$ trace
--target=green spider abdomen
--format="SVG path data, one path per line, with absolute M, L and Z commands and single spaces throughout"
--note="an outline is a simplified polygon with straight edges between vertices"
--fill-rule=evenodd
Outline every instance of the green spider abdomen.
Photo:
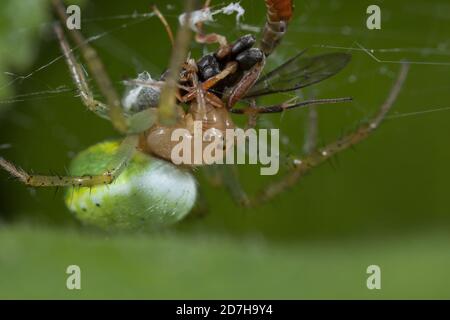
M 150 229 L 174 223 L 186 216 L 192 208 L 196 199 L 196 183 L 194 177 L 188 172 L 180 169 L 166 161 L 155 158 L 137 151 L 124 170 L 112 184 L 96 186 L 91 188 L 71 188 L 67 190 L 65 201 L 69 209 L 84 223 L 97 226 L 104 229 Z M 109 161 L 119 147 L 119 141 L 110 141 L 97 144 L 80 153 L 72 162 L 70 168 L 70 174 L 78 176 L 102 174 L 107 168 Z

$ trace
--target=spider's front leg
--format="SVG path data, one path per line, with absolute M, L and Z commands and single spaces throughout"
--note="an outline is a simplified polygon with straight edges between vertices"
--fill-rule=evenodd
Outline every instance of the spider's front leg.
M 69 45 L 64 35 L 64 33 L 61 27 L 58 23 L 55 23 L 53 27 L 61 48 L 73 80 L 79 92 L 82 101 L 88 109 L 103 118 L 109 119 L 108 112 L 108 107 L 103 103 L 95 99 L 87 81 L 81 66 L 74 56 L 72 50 Z
M 110 184 L 118 177 L 125 168 L 127 164 L 134 154 L 138 145 L 139 140 L 138 136 L 133 135 L 125 138 L 116 153 L 111 159 L 106 170 L 102 174 L 96 175 L 91 175 L 87 174 L 82 176 L 75 176 L 41 175 L 30 174 L 19 168 L 1 157 L 0 158 L 0 167 L 9 173 L 13 177 L 28 186 L 35 187 L 63 187 L 67 186 L 86 187 L 93 187 L 99 185 Z
M 127 121 L 123 113 L 123 109 L 121 105 L 119 96 L 114 88 L 102 62 L 94 48 L 89 45 L 90 40 L 86 40 L 78 30 L 74 29 L 68 31 L 68 32 L 72 39 L 80 49 L 83 57 L 100 90 L 105 98 L 108 106 L 108 112 L 110 120 L 114 126 L 119 132 L 124 133 L 128 132 L 128 126 Z M 68 18 L 66 13 L 66 9 L 61 0 L 53 0 L 53 4 L 56 12 L 63 25 L 65 25 Z M 76 73 L 80 74 L 79 70 L 72 70 L 71 65 L 69 60 L 67 60 L 72 74 Z
M 372 134 L 379 126 L 384 119 L 386 115 L 391 109 L 398 96 L 407 76 L 409 68 L 409 64 L 403 64 L 396 81 L 388 97 L 377 113 L 369 122 L 362 125 L 353 132 L 331 143 L 308 154 L 304 158 L 295 159 L 293 162 L 294 168 L 288 172 L 286 176 L 279 181 L 269 185 L 262 189 L 250 202 L 251 207 L 268 201 L 297 183 L 299 179 L 314 168 L 323 163 L 340 152 L 349 148 L 364 140 Z

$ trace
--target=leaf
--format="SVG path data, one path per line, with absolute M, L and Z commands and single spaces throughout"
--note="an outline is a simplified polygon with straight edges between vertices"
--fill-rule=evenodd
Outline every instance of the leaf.
M 426 234 L 404 235 L 400 238 L 352 241 L 339 240 L 303 243 L 303 244 L 270 243 L 249 239 L 233 239 L 217 236 L 199 235 L 193 236 L 170 233 L 149 235 L 124 234 L 105 237 L 105 235 L 64 229 L 52 230 L 9 225 L 0 230 L 0 299 L 55 298 L 80 298 L 207 299 L 227 298 L 232 299 L 249 299 L 370 298 L 374 299 L 409 298 L 450 298 L 450 253 L 448 249 L 449 235 L 443 230 Z M 81 290 L 66 290 L 67 266 L 76 264 L 81 268 Z M 373 264 L 381 266 L 381 290 L 369 290 L 365 284 L 369 276 L 366 272 L 368 266 Z

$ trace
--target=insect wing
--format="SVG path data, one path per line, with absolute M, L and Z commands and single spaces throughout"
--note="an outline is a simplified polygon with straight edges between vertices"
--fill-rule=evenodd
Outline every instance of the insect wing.
M 257 97 L 274 93 L 285 92 L 291 91 L 306 87 L 326 79 L 334 75 L 344 68 L 349 62 L 351 58 L 351 54 L 341 53 L 331 53 L 318 55 L 310 57 L 303 57 L 305 50 L 298 54 L 280 66 L 276 68 L 258 80 L 245 98 Z

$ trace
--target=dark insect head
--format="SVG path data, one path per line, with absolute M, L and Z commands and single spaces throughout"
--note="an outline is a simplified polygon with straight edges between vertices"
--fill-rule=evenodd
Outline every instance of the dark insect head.
M 224 48 L 219 49 L 217 52 L 205 55 L 197 61 L 199 80 L 205 81 L 215 76 L 225 69 L 225 68 L 230 62 L 235 61 L 238 63 L 238 70 L 221 81 L 210 90 L 220 97 L 225 90 L 225 89 L 233 86 L 238 83 L 244 72 L 250 69 L 255 65 L 264 59 L 264 53 L 258 48 L 253 47 L 256 42 L 255 36 L 248 34 L 241 37 L 235 42 Z

